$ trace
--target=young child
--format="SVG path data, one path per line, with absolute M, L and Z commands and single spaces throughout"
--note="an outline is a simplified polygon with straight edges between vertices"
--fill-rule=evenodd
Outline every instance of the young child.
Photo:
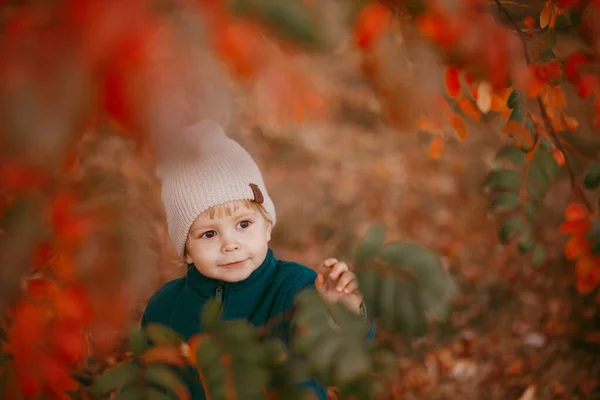
M 298 263 L 276 259 L 268 244 L 276 221 L 275 208 L 267 192 L 259 169 L 248 153 L 236 142 L 228 138 L 217 123 L 205 120 L 185 130 L 185 136 L 192 138 L 198 157 L 179 161 L 161 170 L 163 202 L 165 206 L 169 235 L 178 253 L 188 264 L 186 276 L 166 283 L 149 300 L 142 319 L 142 326 L 153 321 L 170 327 L 187 339 L 203 330 L 198 316 L 207 300 L 215 297 L 222 301 L 222 316 L 223 320 L 246 319 L 256 326 L 261 326 L 291 307 L 298 292 L 307 288 L 316 287 L 326 301 L 342 301 L 356 313 L 365 312 L 355 276 L 344 263 L 331 258 L 324 261 L 322 269 L 326 272 L 319 273 Z M 284 322 L 272 332 L 287 343 L 290 337 L 289 322 Z M 318 399 L 327 399 L 326 390 L 315 381 L 301 383 L 314 390 Z M 200 383 L 190 383 L 191 399 L 198 400 L 206 398 Z

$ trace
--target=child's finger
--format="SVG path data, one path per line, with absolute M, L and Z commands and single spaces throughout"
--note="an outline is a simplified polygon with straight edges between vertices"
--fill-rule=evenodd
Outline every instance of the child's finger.
M 319 272 L 315 281 L 315 286 L 318 292 L 322 293 L 326 291 L 327 289 L 326 284 L 325 286 L 326 279 L 324 274 Z
M 329 274 L 329 278 L 333 280 L 338 280 L 338 279 L 343 272 L 348 271 L 348 267 L 345 262 L 340 262 L 336 264 L 335 264 L 331 270 Z
M 338 261 L 338 260 L 334 258 L 328 258 L 330 259 L 326 259 L 323 264 L 325 267 L 330 268 L 339 262 Z
M 340 292 L 343 291 L 350 282 L 355 279 L 355 275 L 352 272 L 348 271 L 344 271 L 340 276 L 336 284 L 336 291 Z
M 358 285 L 358 281 L 355 279 L 348 283 L 344 289 L 344 293 L 349 294 L 354 292 L 359 289 Z

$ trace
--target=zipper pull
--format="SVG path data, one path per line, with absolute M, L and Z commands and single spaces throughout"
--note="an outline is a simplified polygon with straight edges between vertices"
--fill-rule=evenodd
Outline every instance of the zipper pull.
M 223 291 L 224 283 L 223 281 L 219 281 L 217 284 L 216 294 L 215 298 L 220 302 L 224 301 L 223 300 Z

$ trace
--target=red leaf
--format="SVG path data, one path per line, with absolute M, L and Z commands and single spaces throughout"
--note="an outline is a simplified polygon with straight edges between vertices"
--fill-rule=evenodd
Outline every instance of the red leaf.
M 446 87 L 450 96 L 455 98 L 459 95 L 461 86 L 460 82 L 459 75 L 457 68 L 452 66 L 446 67 L 445 79 Z
M 577 220 L 567 221 L 560 226 L 560 230 L 562 233 L 575 234 L 584 234 L 589 230 L 591 225 L 588 219 L 579 219 Z
M 375 41 L 380 38 L 389 25 L 392 16 L 391 11 L 388 7 L 378 2 L 371 2 L 362 9 L 357 19 L 353 32 L 354 42 L 357 47 L 364 49 L 370 48 Z
M 583 256 L 587 254 L 591 251 L 591 244 L 586 240 L 585 236 L 579 235 L 575 235 L 570 238 L 565 245 L 564 252 L 566 258 L 570 260 L 574 260 Z
M 589 218 L 589 213 L 585 205 L 578 203 L 570 203 L 565 210 L 565 217 L 567 221 L 573 221 L 585 219 Z
M 0 181 L 5 188 L 18 193 L 41 188 L 46 182 L 47 176 L 41 169 L 18 162 L 7 162 L 0 165 Z
M 564 9 L 570 6 L 577 6 L 575 5 L 579 4 L 579 0 L 556 0 L 555 3 L 560 9 Z
M 575 83 L 579 80 L 580 76 L 578 69 L 583 65 L 589 63 L 588 57 L 582 52 L 575 52 L 570 54 L 565 62 L 564 67 L 564 72 L 565 76 L 570 83 Z
M 218 25 L 213 35 L 215 41 L 214 45 L 218 54 L 232 70 L 234 75 L 240 79 L 249 78 L 257 74 L 264 62 L 264 55 L 262 55 L 261 32 L 258 26 L 246 21 L 236 20 L 224 21 Z
M 532 17 L 527 17 L 523 19 L 524 26 L 525 25 L 528 29 L 533 29 L 535 21 L 536 20 Z
M 577 85 L 578 89 L 578 96 L 583 99 L 585 99 L 595 92 L 598 84 L 597 76 L 591 74 L 587 74 L 581 76 L 579 81 Z

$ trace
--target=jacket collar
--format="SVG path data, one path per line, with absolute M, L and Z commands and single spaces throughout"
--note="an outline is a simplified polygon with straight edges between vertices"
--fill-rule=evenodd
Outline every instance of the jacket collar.
M 258 284 L 268 279 L 274 270 L 277 262 L 270 247 L 265 258 L 261 265 L 254 271 L 245 280 L 237 282 L 224 282 L 224 287 L 236 291 L 241 290 L 251 285 Z M 204 297 L 210 297 L 214 296 L 219 280 L 209 278 L 203 275 L 197 270 L 193 264 L 188 264 L 185 280 L 187 285 L 196 292 Z

